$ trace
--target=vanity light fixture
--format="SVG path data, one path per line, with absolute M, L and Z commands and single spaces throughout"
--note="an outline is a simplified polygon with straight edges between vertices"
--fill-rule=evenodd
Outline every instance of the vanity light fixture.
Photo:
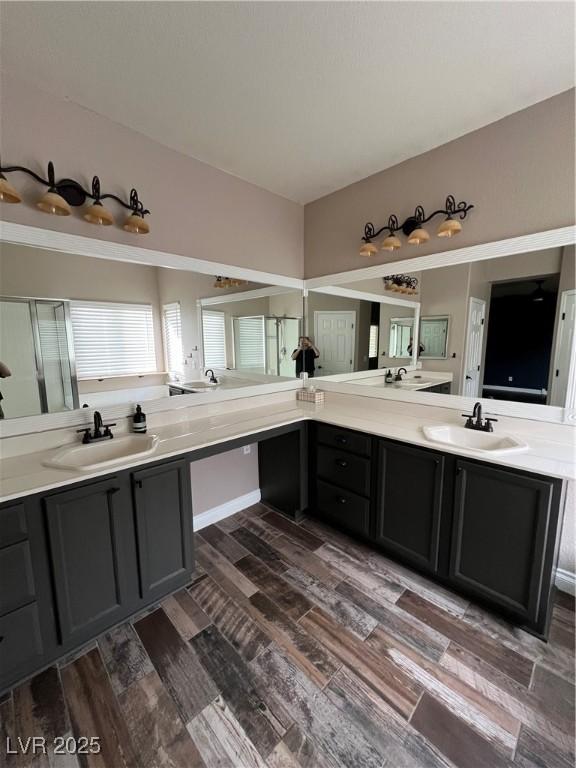
M 213 285 L 214 288 L 222 289 L 232 287 L 238 287 L 247 284 L 248 281 L 235 278 L 231 278 L 222 276 L 215 276 L 215 282 Z
M 0 202 L 4 202 L 12 204 L 20 203 L 23 200 L 17 191 L 7 180 L 3 173 L 0 173 Z
M 22 203 L 22 197 L 6 179 L 5 174 L 15 172 L 23 172 L 48 189 L 38 201 L 36 206 L 42 211 L 52 215 L 66 216 L 71 214 L 71 206 L 76 207 L 84 205 L 88 200 L 93 201 L 84 214 L 84 219 L 92 224 L 109 226 L 115 222 L 111 213 L 101 202 L 106 199 L 111 199 L 131 212 L 123 227 L 128 232 L 146 235 L 151 229 L 144 217 L 150 213 L 142 204 L 135 189 L 131 190 L 129 202 L 125 202 L 116 195 L 109 193 L 101 194 L 98 176 L 93 177 L 91 191 L 84 189 L 80 183 L 72 179 L 63 179 L 56 181 L 53 162 L 48 162 L 48 179 L 44 178 L 30 169 L 22 166 L 0 166 L 0 201 L 10 203 Z
M 386 291 L 388 290 L 411 295 L 417 295 L 418 279 L 409 275 L 402 274 L 387 275 L 383 279 Z
M 388 220 L 388 224 L 377 230 L 371 222 L 366 223 L 359 253 L 363 256 L 373 256 L 379 251 L 372 241 L 385 231 L 389 232 L 380 245 L 380 250 L 391 252 L 397 250 L 403 245 L 396 233 L 401 231 L 407 238 L 409 244 L 418 245 L 426 242 L 430 239 L 430 235 L 423 225 L 438 215 L 443 215 L 447 218 L 439 225 L 437 232 L 438 237 L 451 237 L 462 231 L 462 225 L 455 217 L 464 219 L 474 206 L 463 201 L 456 203 L 454 196 L 449 195 L 446 199 L 444 208 L 435 211 L 427 217 L 421 204 L 416 207 L 414 215 L 407 218 L 400 224 L 396 216 L 392 214 Z

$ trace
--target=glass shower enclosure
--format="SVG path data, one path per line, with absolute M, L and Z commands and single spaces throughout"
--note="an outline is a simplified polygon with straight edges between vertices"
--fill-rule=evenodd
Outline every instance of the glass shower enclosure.
M 74 350 L 69 310 L 69 301 L 13 297 L 0 297 L 0 360 L 11 374 L 0 380 L 2 418 L 11 418 L 72 410 L 79 407 L 78 391 L 74 359 Z
M 292 353 L 298 346 L 301 322 L 301 318 L 280 317 L 257 315 L 257 316 L 233 317 L 234 357 L 234 367 L 238 370 L 276 376 L 295 377 L 295 362 L 291 358 Z

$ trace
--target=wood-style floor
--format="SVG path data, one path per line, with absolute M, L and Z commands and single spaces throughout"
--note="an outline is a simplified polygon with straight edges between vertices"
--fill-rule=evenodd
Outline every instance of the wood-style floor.
M 102 754 L 72 758 L 39 757 L 0 757 L 6 766 L 97 766 L 103 768 L 166 766 L 221 768 L 410 768 L 452 766 L 463 768 L 568 768 L 574 765 L 574 603 L 568 596 L 557 594 L 550 644 L 540 641 L 332 529 L 310 520 L 298 526 L 259 505 L 196 534 L 197 574 L 194 582 L 145 616 L 116 628 L 73 660 L 42 672 L 0 703 L 2 745 L 11 737 L 100 736 Z

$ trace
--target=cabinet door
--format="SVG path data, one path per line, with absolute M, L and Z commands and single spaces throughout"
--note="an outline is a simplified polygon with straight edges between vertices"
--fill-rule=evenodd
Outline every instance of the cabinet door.
M 452 546 L 449 575 L 454 584 L 530 622 L 535 622 L 538 616 L 542 594 L 542 585 L 550 579 L 545 577 L 546 543 L 553 536 L 548 536 L 552 509 L 553 481 L 525 476 L 512 471 L 464 461 L 457 461 Z
M 189 464 L 185 461 L 173 461 L 133 473 L 133 482 L 136 516 L 138 558 L 140 566 L 140 581 L 141 597 L 147 602 L 161 597 L 187 583 L 192 572 L 192 517 L 191 486 Z
M 444 465 L 444 458 L 442 454 L 410 446 L 399 445 L 382 439 L 379 443 L 378 462 L 378 490 L 376 510 L 376 541 L 390 552 L 419 567 L 435 573 L 438 569 L 440 528 Z
M 132 509 L 128 485 L 116 477 L 49 496 L 45 500 L 51 558 L 56 597 L 56 606 L 62 644 L 76 644 L 91 638 L 129 614 L 137 598 L 137 594 L 129 594 L 129 570 L 135 568 L 134 559 L 130 557 L 130 529 Z

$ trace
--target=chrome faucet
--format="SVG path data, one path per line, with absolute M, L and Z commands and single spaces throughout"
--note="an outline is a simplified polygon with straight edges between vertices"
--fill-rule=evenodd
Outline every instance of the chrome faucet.
M 116 423 L 104 424 L 101 415 L 99 411 L 95 411 L 93 419 L 94 421 L 94 427 L 92 431 L 90 427 L 77 430 L 78 433 L 83 433 L 82 443 L 86 444 L 97 441 L 111 439 L 114 437 L 110 427 L 116 426 Z
M 210 383 L 217 384 L 218 382 L 217 378 L 216 378 L 213 370 L 212 369 L 208 369 L 204 372 L 206 377 L 209 373 L 210 374 L 210 378 L 209 379 Z
M 407 374 L 407 370 L 403 367 L 402 367 L 397 370 L 397 372 L 394 381 L 402 381 L 402 372 L 404 372 L 404 374 Z
M 465 424 L 465 428 L 473 429 L 478 431 L 493 432 L 493 428 L 492 423 L 498 421 L 498 419 L 486 417 L 483 421 L 482 414 L 482 406 L 481 402 L 476 402 L 474 406 L 472 414 L 462 414 L 467 420 Z

